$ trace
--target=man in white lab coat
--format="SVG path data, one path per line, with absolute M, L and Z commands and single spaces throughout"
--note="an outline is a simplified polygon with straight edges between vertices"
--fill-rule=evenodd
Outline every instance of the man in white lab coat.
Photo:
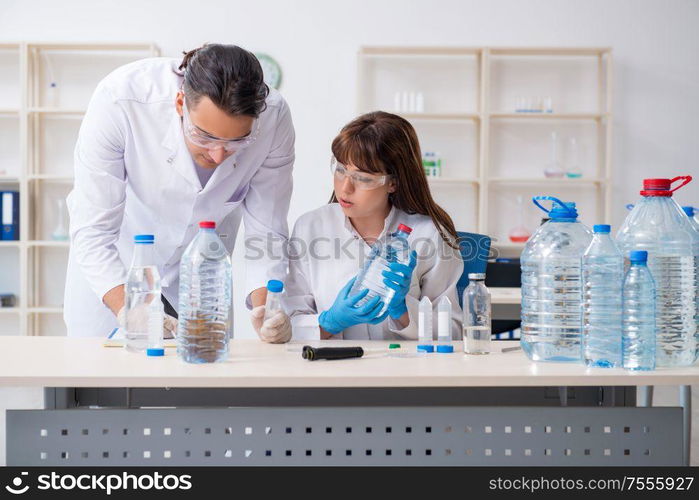
M 258 334 L 263 326 L 258 307 L 265 303 L 267 279 L 284 279 L 286 268 L 282 248 L 288 236 L 287 216 L 291 192 L 295 136 L 289 108 L 279 93 L 264 83 L 262 69 L 254 55 L 236 46 L 213 44 L 187 53 L 182 61 L 169 58 L 146 59 L 120 67 L 101 81 L 94 93 L 81 126 L 75 150 L 75 185 L 68 198 L 71 244 L 65 291 L 64 317 L 70 336 L 104 336 L 124 320 L 124 286 L 132 255 L 134 234 L 155 234 L 154 254 L 162 279 L 166 334 L 175 332 L 178 298 L 180 258 L 203 220 L 214 220 L 228 251 L 232 251 L 241 217 L 245 226 L 246 243 L 265 251 L 250 252 L 258 258 L 247 261 L 245 299 L 249 308 L 258 306 L 252 319 Z M 272 325 L 281 337 L 291 336 L 288 323 Z M 234 280 L 242 274 L 234 270 Z

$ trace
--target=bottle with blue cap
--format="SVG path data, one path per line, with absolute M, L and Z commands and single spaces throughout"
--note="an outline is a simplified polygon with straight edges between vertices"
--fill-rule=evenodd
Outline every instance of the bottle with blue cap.
M 622 345 L 623 367 L 629 370 L 654 370 L 656 363 L 656 337 L 655 282 L 647 266 L 648 252 L 640 250 L 630 251 L 629 258 L 630 265 L 625 277 L 623 285 L 623 316 Z
M 161 281 L 153 253 L 154 236 L 149 234 L 141 234 L 134 237 L 134 250 L 125 288 L 125 306 L 126 348 L 131 351 L 143 352 L 148 348 L 149 331 L 156 329 L 162 338 L 163 320 L 163 310 L 161 296 Z
M 682 206 L 682 209 L 689 219 L 690 223 L 699 236 L 699 222 L 696 218 L 698 210 L 691 206 Z
M 622 296 L 623 270 L 624 266 L 623 257 L 610 234 L 611 226 L 604 224 L 593 225 L 593 238 L 582 258 L 582 353 L 584 362 L 589 366 L 606 367 L 616 367 L 621 365 Z
M 283 311 L 281 300 L 281 296 L 284 288 L 283 282 L 279 280 L 269 280 L 267 284 L 267 295 L 265 307 L 264 321 L 271 318 L 280 311 Z
M 581 258 L 592 238 L 590 229 L 579 221 L 575 203 L 562 201 L 552 196 L 538 196 L 533 198 L 534 204 L 548 214 L 549 220 L 539 227 L 526 244 L 520 259 L 522 272 L 521 277 L 522 302 L 521 307 L 521 343 L 523 350 L 530 359 L 536 361 L 581 362 Z M 542 205 L 542 201 L 552 201 L 552 207 L 549 211 Z

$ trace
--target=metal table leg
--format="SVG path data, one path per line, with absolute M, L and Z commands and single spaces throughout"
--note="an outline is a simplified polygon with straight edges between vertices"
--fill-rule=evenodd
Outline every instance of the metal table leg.
M 690 463 L 691 431 L 691 418 L 692 414 L 691 405 L 691 385 L 681 385 L 679 388 L 679 402 L 683 412 L 683 446 L 684 444 L 683 455 L 684 465 L 689 467 Z

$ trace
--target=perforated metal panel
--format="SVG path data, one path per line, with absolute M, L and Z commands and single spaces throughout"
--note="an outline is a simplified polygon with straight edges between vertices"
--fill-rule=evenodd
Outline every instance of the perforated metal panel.
M 682 465 L 682 412 L 680 408 L 466 407 L 258 408 L 167 409 L 11 410 L 7 412 L 7 465 L 420 465 Z

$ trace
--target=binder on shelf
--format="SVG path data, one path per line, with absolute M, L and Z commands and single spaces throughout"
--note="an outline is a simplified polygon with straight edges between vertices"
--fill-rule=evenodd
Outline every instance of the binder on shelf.
M 0 193 L 0 217 L 1 227 L 0 240 L 5 241 L 15 241 L 19 240 L 19 193 L 16 191 L 5 191 Z

